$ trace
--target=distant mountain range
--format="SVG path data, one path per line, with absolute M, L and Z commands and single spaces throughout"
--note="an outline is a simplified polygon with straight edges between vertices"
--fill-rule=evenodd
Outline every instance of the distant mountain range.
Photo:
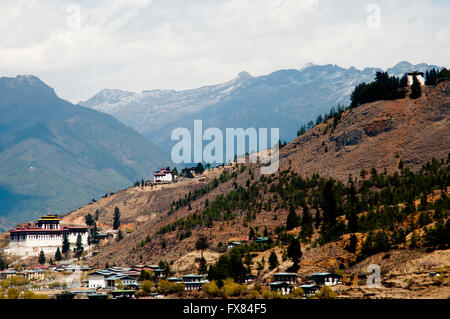
M 59 98 L 52 89 L 35 76 L 18 76 L 14 78 L 0 77 L 0 231 L 19 222 L 31 220 L 46 213 L 64 213 L 103 195 L 131 185 L 138 179 L 151 176 L 152 171 L 164 164 L 170 164 L 170 159 L 145 138 L 133 129 L 122 124 L 112 116 L 81 106 L 77 106 Z
M 173 90 L 150 90 L 139 93 L 117 90 L 104 89 L 91 98 L 78 104 L 112 115 L 122 122 L 134 128 L 162 148 L 169 149 L 175 142 L 169 141 L 173 128 L 182 127 L 192 129 L 194 119 L 203 119 L 203 127 L 217 127 L 223 130 L 227 127 L 238 128 L 280 127 L 281 140 L 292 140 L 301 125 L 328 111 L 339 104 L 348 105 L 350 96 L 355 86 L 360 83 L 372 81 L 379 68 L 366 68 L 361 70 L 351 67 L 347 69 L 334 65 L 316 65 L 309 63 L 300 69 L 280 70 L 264 76 L 254 77 L 243 71 L 237 77 L 225 83 L 188 90 L 177 91 Z M 415 65 L 404 61 L 386 70 L 390 75 L 402 76 L 405 72 L 417 70 L 422 71 L 440 67 L 423 63 Z

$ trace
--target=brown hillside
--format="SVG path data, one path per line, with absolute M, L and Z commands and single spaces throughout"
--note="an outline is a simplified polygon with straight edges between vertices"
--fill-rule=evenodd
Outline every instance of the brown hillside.
M 202 187 L 220 175 L 223 169 L 215 168 L 204 173 L 205 180 L 201 180 L 197 178 L 184 180 L 171 184 L 164 184 L 155 186 L 135 187 L 120 191 L 113 195 L 99 200 L 72 212 L 63 217 L 62 222 L 69 224 L 84 224 L 84 218 L 89 212 L 93 217 L 97 209 L 99 212 L 98 224 L 103 225 L 112 226 L 113 222 L 115 206 L 119 208 L 121 215 L 121 225 L 130 225 L 130 228 L 135 228 L 135 225 L 154 218 L 160 213 L 166 211 L 169 207 L 173 200 L 184 197 L 189 191 L 193 191 Z
M 332 129 L 333 120 L 317 126 L 284 147 L 280 152 L 280 170 L 291 169 L 303 175 L 309 175 L 316 172 L 320 174 L 346 180 L 349 174 L 357 177 L 362 168 L 369 170 L 373 166 L 379 170 L 386 168 L 388 173 L 397 172 L 400 158 L 407 167 L 414 169 L 422 165 L 433 157 L 446 158 L 450 150 L 449 116 L 450 110 L 450 82 L 443 82 L 433 89 L 425 87 L 423 96 L 415 101 L 408 98 L 392 101 L 381 101 L 370 103 L 344 113 L 336 128 Z M 146 262 L 155 263 L 162 259 L 175 262 L 181 271 L 185 271 L 194 269 L 176 262 L 193 251 L 199 234 L 207 235 L 212 250 L 219 251 L 218 245 L 222 242 L 222 249 L 231 237 L 245 238 L 249 232 L 249 226 L 245 225 L 243 213 L 229 222 L 217 222 L 210 228 L 194 229 L 191 236 L 181 241 L 176 238 L 176 231 L 155 238 L 141 247 L 141 242 L 149 236 L 153 237 L 158 230 L 180 218 L 201 212 L 207 198 L 210 202 L 218 195 L 228 193 L 233 187 L 233 179 L 220 185 L 210 193 L 192 203 L 192 211 L 185 206 L 169 216 L 166 211 L 173 200 L 183 197 L 187 191 L 185 187 L 177 191 L 170 188 L 149 192 L 133 189 L 126 190 L 105 202 L 101 201 L 77 211 L 65 218 L 80 218 L 89 212 L 93 213 L 97 209 L 105 209 L 108 213 L 103 216 L 111 223 L 114 207 L 119 206 L 125 222 L 138 221 L 138 227 L 120 242 L 109 245 L 98 255 L 88 260 L 90 264 L 102 267 L 105 263 L 121 265 Z M 262 211 L 250 225 L 261 234 L 265 226 L 270 233 L 278 226 L 285 223 L 287 211 L 280 209 L 275 213 Z M 250 177 L 247 169 L 236 177 L 237 185 L 244 185 Z M 337 265 L 325 261 L 317 264 L 318 270 Z M 260 175 L 258 165 L 251 165 L 257 181 Z M 183 261 L 192 260 L 196 259 L 184 257 Z

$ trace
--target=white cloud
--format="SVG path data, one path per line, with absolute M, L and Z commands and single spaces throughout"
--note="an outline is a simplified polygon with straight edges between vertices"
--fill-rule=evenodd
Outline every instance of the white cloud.
M 448 35 L 450 31 L 448 21 L 449 3 L 444 1 L 399 1 L 271 0 L 108 0 L 86 1 L 55 0 L 39 1 L 19 0 L 0 3 L 0 75 L 35 74 L 54 88 L 60 96 L 74 102 L 88 98 L 104 87 L 137 91 L 158 88 L 191 88 L 228 80 L 244 69 L 254 75 L 265 74 L 283 68 L 298 68 L 310 61 L 321 64 L 330 63 L 361 68 L 368 66 L 389 67 L 401 60 L 408 60 L 413 63 L 424 62 L 450 66 Z M 370 29 L 367 24 L 367 5 L 377 3 L 381 10 L 379 29 Z M 67 12 L 68 5 L 78 5 L 80 9 L 80 28 L 70 28 L 67 23 L 71 13 Z

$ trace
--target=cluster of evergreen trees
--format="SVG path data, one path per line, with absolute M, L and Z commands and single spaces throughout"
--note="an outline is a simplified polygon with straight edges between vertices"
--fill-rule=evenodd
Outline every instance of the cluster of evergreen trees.
M 281 209 L 289 210 L 285 226 L 276 228 L 281 241 L 284 231 L 301 226 L 299 238 L 308 242 L 316 229 L 320 236 L 317 243 L 321 245 L 339 239 L 343 234 L 359 232 L 370 233 L 363 250 L 364 255 L 388 249 L 405 241 L 405 235 L 422 225 L 413 225 L 407 229 L 401 227 L 412 213 L 413 215 L 417 210 L 412 201 L 422 198 L 422 205 L 417 209 L 433 209 L 434 213 L 428 217 L 433 221 L 448 218 L 449 199 L 445 197 L 431 204 L 426 202 L 425 196 L 437 189 L 443 190 L 450 185 L 449 168 L 450 154 L 447 161 L 434 159 L 417 172 L 413 172 L 405 167 L 391 175 L 380 173 L 374 168 L 370 169 L 370 174 L 358 182 L 350 176 L 347 185 L 331 178 L 324 178 L 316 174 L 308 178 L 303 178 L 297 174 L 289 171 L 282 171 L 277 178 L 273 176 L 262 176 L 261 179 L 252 183 L 248 179 L 246 187 L 240 186 L 225 194 L 218 195 L 214 201 L 208 203 L 201 213 L 197 213 L 177 221 L 160 229 L 159 234 L 177 231 L 179 239 L 184 239 L 197 227 L 211 227 L 216 221 L 231 220 L 243 214 L 245 223 L 251 223 L 263 210 L 275 212 Z M 430 232 L 430 242 L 443 237 Z M 421 221 L 428 220 L 425 214 Z M 405 207 L 398 206 L 406 202 Z M 428 222 L 420 222 L 426 226 Z
M 444 67 L 441 71 L 434 69 L 425 72 L 425 85 L 436 85 L 441 82 L 444 81 L 450 80 L 450 70 L 445 69 Z
M 374 81 L 368 84 L 364 83 L 357 85 L 352 93 L 351 98 L 351 106 L 352 108 L 360 106 L 362 104 L 379 100 L 392 100 L 402 98 L 405 96 L 405 91 L 400 89 L 407 86 L 407 80 L 405 76 L 400 79 L 395 76 L 389 76 L 387 72 L 377 72 Z
M 239 173 L 238 171 L 234 171 L 230 173 L 228 170 L 224 170 L 220 176 L 216 178 L 210 183 L 203 187 L 192 192 L 191 191 L 183 198 L 178 199 L 177 201 L 173 201 L 169 209 L 169 215 L 173 213 L 180 208 L 188 206 L 189 208 L 192 201 L 194 201 L 209 193 L 214 189 L 218 187 L 220 183 L 224 183 L 231 179 L 236 178 Z M 241 173 L 243 170 L 241 168 Z
M 328 113 L 318 115 L 315 122 L 311 121 L 305 124 L 303 124 L 297 132 L 297 136 L 300 136 L 304 134 L 313 127 L 322 123 L 326 123 L 329 119 L 333 119 L 333 121 L 330 125 L 330 126 L 325 129 L 324 133 L 325 135 L 330 127 L 334 129 L 336 127 L 340 120 L 343 112 L 351 108 L 349 106 L 339 105 L 336 108 L 332 107 Z

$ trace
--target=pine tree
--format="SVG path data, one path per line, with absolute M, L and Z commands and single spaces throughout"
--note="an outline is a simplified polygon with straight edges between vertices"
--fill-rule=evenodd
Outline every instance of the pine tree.
M 66 258 L 68 258 L 70 254 L 70 244 L 68 238 L 66 234 L 64 234 L 62 249 L 62 253 L 64 254 Z
M 287 230 L 291 230 L 299 226 L 299 218 L 295 211 L 294 207 L 291 204 L 290 208 L 289 213 L 286 220 L 286 228 Z
M 93 227 L 89 228 L 88 243 L 90 245 L 99 243 L 98 242 L 97 236 L 98 234 L 98 229 L 95 222 L 94 223 Z
M 251 240 L 256 237 L 256 236 L 255 232 L 253 228 L 250 228 L 249 235 L 249 240 Z
M 344 248 L 351 253 L 355 253 L 356 252 L 357 240 L 357 236 L 353 234 L 351 234 L 350 239 L 349 245 Z
M 201 258 L 203 258 L 203 251 L 207 249 L 209 246 L 208 240 L 205 235 L 200 235 L 195 245 L 195 249 L 201 251 Z
M 251 274 L 251 266 L 253 265 L 252 256 L 250 252 L 247 252 L 244 258 L 244 263 L 247 267 L 247 274 Z
M 85 221 L 86 225 L 90 227 L 91 226 L 95 223 L 94 219 L 90 213 L 88 213 L 85 217 Z
M 7 264 L 2 254 L 0 254 L 0 271 L 1 271 L 7 268 L 8 265 Z
M 56 253 L 55 254 L 55 260 L 58 261 L 62 260 L 62 257 L 61 252 L 58 246 Z
M 81 234 L 78 234 L 76 244 L 75 251 L 75 255 L 77 258 L 81 257 L 82 253 L 83 253 L 84 249 L 82 245 L 82 239 Z
M 268 260 L 269 262 L 269 269 L 272 270 L 278 266 L 279 264 L 277 256 L 275 252 L 273 250 L 270 255 Z
M 298 265 L 302 256 L 301 245 L 300 247 L 300 242 L 297 238 L 293 238 L 290 243 L 287 250 L 287 255 L 293 262 L 293 266 L 291 266 L 290 270 L 294 272 L 295 272 L 299 269 L 299 265 Z
M 46 260 L 45 254 L 44 254 L 43 250 L 41 250 L 38 261 L 41 264 L 45 264 Z
M 120 226 L 120 211 L 118 207 L 115 207 L 114 215 L 113 228 L 115 230 L 117 230 Z
M 301 219 L 301 229 L 300 236 L 305 239 L 310 239 L 313 234 L 313 219 L 308 207 L 306 203 L 304 203 L 302 207 L 303 207 L 303 215 Z
M 199 264 L 198 273 L 202 275 L 207 273 L 207 267 L 206 260 L 203 256 L 202 258 L 201 256 Z
M 202 174 L 204 172 L 204 168 L 202 164 L 203 163 L 198 163 L 197 167 L 195 169 L 195 173 L 198 174 Z
M 330 179 L 326 183 L 323 192 L 323 202 L 322 206 L 323 210 L 323 222 L 320 231 L 320 236 L 319 240 L 321 244 L 337 240 L 342 233 L 343 232 L 341 223 L 337 223 L 338 210 L 335 192 L 334 184 L 334 180 Z
M 123 238 L 123 234 L 121 230 L 119 230 L 117 236 L 117 242 L 121 241 Z
M 358 218 L 357 213 L 359 209 L 358 200 L 356 194 L 356 189 L 354 185 L 354 183 L 351 183 L 348 196 L 348 200 L 349 212 L 347 216 L 348 225 L 348 229 L 351 233 L 355 233 L 358 229 Z
M 411 99 L 415 99 L 419 98 L 422 94 L 421 86 L 419 82 L 415 76 L 414 76 L 412 85 L 411 86 L 411 92 L 410 97 Z
M 404 88 L 407 87 L 408 83 L 406 73 L 405 76 L 404 74 L 400 80 L 399 85 L 400 88 Z

